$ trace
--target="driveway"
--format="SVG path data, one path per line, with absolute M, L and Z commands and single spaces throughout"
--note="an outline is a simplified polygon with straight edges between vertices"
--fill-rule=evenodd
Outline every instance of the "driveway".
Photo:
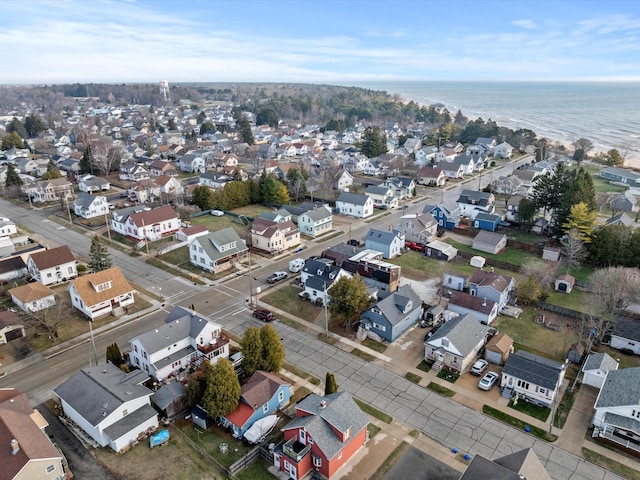
M 424 452 L 413 447 L 410 447 L 405 454 L 401 457 L 384 478 L 384 480 L 404 480 L 414 478 L 418 478 L 421 480 L 456 480 L 460 478 L 460 472 L 439 461 L 435 458 L 428 455 Z

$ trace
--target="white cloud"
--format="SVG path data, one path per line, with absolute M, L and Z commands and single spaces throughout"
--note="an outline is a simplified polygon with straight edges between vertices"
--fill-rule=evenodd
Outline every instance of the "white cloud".
M 534 20 L 528 19 L 521 19 L 519 20 L 515 20 L 510 23 L 514 25 L 528 30 L 536 29 L 537 25 Z

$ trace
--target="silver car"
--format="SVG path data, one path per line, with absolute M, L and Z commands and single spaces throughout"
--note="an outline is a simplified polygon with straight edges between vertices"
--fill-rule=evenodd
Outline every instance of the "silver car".
M 479 382 L 478 387 L 482 390 L 487 391 L 491 390 L 491 389 L 498 379 L 499 375 L 494 372 L 488 372 Z

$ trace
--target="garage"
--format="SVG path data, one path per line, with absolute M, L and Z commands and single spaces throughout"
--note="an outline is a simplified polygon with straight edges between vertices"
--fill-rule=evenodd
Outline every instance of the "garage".
M 6 341 L 9 342 L 16 339 L 24 337 L 24 332 L 22 327 L 17 327 L 13 329 L 6 332 L 5 335 Z

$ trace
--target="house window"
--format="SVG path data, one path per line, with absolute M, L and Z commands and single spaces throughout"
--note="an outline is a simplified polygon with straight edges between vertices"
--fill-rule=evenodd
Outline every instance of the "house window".
M 518 379 L 517 386 L 526 390 L 530 389 L 529 388 L 529 383 Z
M 73 267 L 68 267 L 68 273 L 72 274 L 73 272 Z
M 48 272 L 50 273 L 47 273 L 47 278 L 51 278 L 52 277 L 52 273 Z
M 128 415 L 128 410 L 126 409 L 124 409 L 122 413 L 123 415 L 123 417 Z
M 263 413 L 268 413 L 269 409 L 269 407 L 268 403 L 265 403 L 263 406 Z
M 537 387 L 536 391 L 541 394 L 547 394 L 546 389 L 539 387 Z
M 284 460 L 284 470 L 287 472 L 291 471 L 290 470 L 291 465 L 290 464 L 287 460 Z
M 300 441 L 302 444 L 306 444 L 306 434 L 305 430 L 301 429 L 299 431 L 299 435 Z
M 134 345 L 134 350 L 137 354 L 138 350 L 137 345 Z
M 278 394 L 278 401 L 281 402 L 284 400 L 284 392 L 282 391 L 281 390 Z
M 314 454 L 313 459 L 313 465 L 318 468 L 322 466 L 322 461 L 321 457 L 315 456 Z
M 46 467 L 46 473 L 49 474 L 55 471 L 56 469 L 55 465 L 50 465 Z

